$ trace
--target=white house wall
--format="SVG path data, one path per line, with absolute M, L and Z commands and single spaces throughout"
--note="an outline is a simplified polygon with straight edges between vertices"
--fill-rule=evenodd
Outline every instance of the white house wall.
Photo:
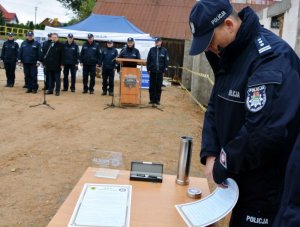
M 299 4 L 299 0 L 293 0 L 291 1 L 292 7 L 285 13 L 284 18 L 283 31 L 282 38 L 288 42 L 292 48 L 295 48 L 297 35 L 298 20 Z
M 291 0 L 291 8 L 288 9 L 284 14 L 284 20 L 282 37 L 291 47 L 295 49 L 298 32 L 297 30 L 298 26 L 298 20 L 299 14 L 298 16 L 299 10 L 299 0 Z M 270 30 L 276 34 L 279 35 L 279 29 L 274 29 L 270 28 L 271 22 L 271 17 L 267 17 L 268 8 L 263 9 L 263 16 L 264 17 L 260 18 L 260 23 L 266 28 Z

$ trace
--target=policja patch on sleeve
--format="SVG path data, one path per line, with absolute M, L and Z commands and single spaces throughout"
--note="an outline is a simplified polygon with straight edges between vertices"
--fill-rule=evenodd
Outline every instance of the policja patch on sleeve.
M 247 95 L 246 104 L 249 111 L 253 112 L 257 112 L 261 110 L 265 105 L 267 100 L 266 93 L 266 88 L 265 84 L 260 86 L 248 88 Z

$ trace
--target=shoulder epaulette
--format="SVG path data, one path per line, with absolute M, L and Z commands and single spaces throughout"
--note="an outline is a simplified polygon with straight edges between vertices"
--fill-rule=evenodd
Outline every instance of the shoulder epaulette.
M 255 42 L 257 49 L 259 54 L 262 55 L 268 53 L 272 51 L 272 47 L 271 46 L 264 36 L 262 35 L 260 35 L 256 37 Z

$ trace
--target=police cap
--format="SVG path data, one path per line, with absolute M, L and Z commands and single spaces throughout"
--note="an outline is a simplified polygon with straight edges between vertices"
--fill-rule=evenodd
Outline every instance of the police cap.
M 73 38 L 73 34 L 71 33 L 69 33 L 68 36 L 68 38 Z
M 134 39 L 131 37 L 130 36 L 127 40 L 127 42 L 134 42 Z
M 156 37 L 155 40 L 155 42 L 159 42 L 163 40 L 159 37 Z
M 233 9 L 232 5 L 230 4 L 229 0 L 201 0 L 196 3 L 192 9 L 189 18 L 189 22 L 191 31 L 193 35 L 193 39 L 192 44 L 190 51 L 190 55 L 195 55 L 199 54 L 207 49 L 213 37 L 214 32 L 214 28 L 215 28 L 219 25 L 232 13 Z
M 91 38 L 95 36 L 91 33 L 89 33 L 88 36 L 88 38 Z
M 52 35 L 52 33 L 48 33 L 48 35 L 46 36 L 51 37 Z
M 30 31 L 26 33 L 26 36 L 33 36 L 35 34 L 31 31 Z
M 11 32 L 9 32 L 8 31 L 7 36 L 12 37 L 15 35 Z

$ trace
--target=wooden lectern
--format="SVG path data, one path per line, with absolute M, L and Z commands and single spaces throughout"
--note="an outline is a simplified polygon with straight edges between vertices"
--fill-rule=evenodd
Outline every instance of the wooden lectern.
M 116 61 L 121 64 L 120 83 L 120 97 L 119 101 L 120 105 L 137 105 L 141 104 L 141 69 L 140 69 L 135 66 L 140 65 L 146 65 L 146 60 L 140 59 L 117 58 L 116 58 Z

